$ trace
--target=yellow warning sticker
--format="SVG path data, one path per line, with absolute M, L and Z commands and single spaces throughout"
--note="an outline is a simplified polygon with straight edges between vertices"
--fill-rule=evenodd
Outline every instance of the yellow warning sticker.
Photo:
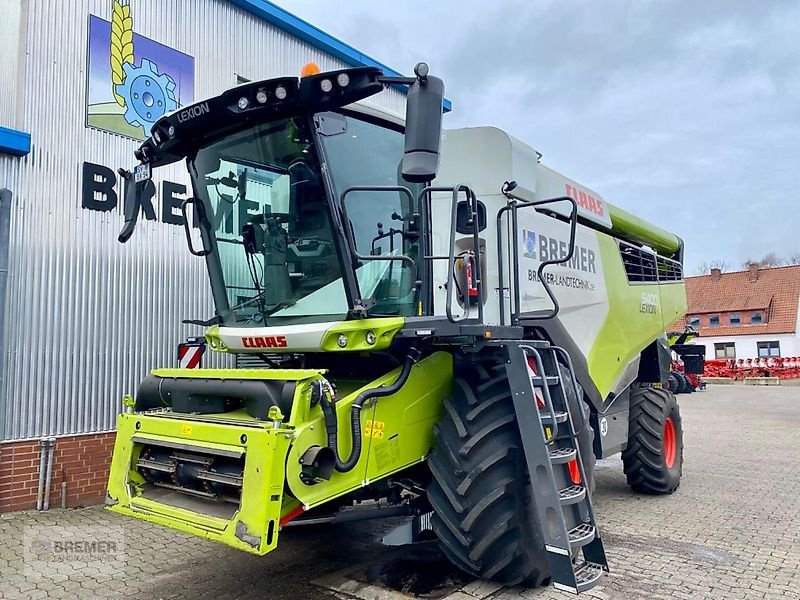
M 192 435 L 192 429 L 193 429 L 191 424 L 183 424 L 181 427 L 181 434 L 189 436 Z
M 364 436 L 369 438 L 373 438 L 382 439 L 384 435 L 385 426 L 385 422 L 379 421 L 367 420 L 365 424 Z

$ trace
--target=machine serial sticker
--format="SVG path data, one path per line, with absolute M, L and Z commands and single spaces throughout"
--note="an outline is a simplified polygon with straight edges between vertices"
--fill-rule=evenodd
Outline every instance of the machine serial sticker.
M 193 429 L 191 424 L 183 424 L 181 427 L 181 434 L 189 436 L 192 435 L 192 429 Z
M 365 426 L 364 436 L 369 438 L 373 438 L 382 439 L 384 434 L 385 422 L 369 420 L 367 420 Z

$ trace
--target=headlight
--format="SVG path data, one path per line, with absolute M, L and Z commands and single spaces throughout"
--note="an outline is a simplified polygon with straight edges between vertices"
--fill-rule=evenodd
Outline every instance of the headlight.
M 331 81 L 328 79 L 325 79 L 321 80 L 320 85 L 321 90 L 325 93 L 329 93 L 332 89 L 333 85 Z
M 278 86 L 277 88 L 276 86 L 274 93 L 275 93 L 275 97 L 279 100 L 284 100 L 287 96 L 287 89 L 282 86 Z
M 349 84 L 350 80 L 349 75 L 346 73 L 340 73 L 337 77 L 337 83 L 338 83 L 340 87 L 345 87 Z
M 238 101 L 238 106 L 240 110 L 244 110 L 248 107 L 249 103 L 249 100 L 245 97 L 241 97 Z
M 159 144 L 163 141 L 162 140 L 160 132 L 157 130 L 153 133 L 153 137 L 156 143 Z
M 256 100 L 261 104 L 263 104 L 267 102 L 267 93 L 263 90 L 259 90 L 256 95 Z

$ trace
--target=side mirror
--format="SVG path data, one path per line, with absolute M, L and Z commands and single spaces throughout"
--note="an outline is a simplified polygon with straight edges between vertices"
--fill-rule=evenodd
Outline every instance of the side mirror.
M 140 211 L 142 194 L 145 186 L 150 180 L 134 182 L 134 178 L 132 173 L 120 168 L 118 172 L 124 181 L 125 193 L 124 206 L 125 222 L 123 227 L 118 236 L 118 241 L 123 244 L 127 242 L 132 235 L 136 225 Z
M 419 63 L 415 68 L 416 80 L 410 87 L 407 95 L 405 147 L 402 165 L 402 175 L 405 180 L 412 183 L 424 183 L 434 179 L 438 170 L 442 123 L 442 110 L 444 94 L 444 84 L 442 80 L 428 75 L 428 66 L 424 63 Z

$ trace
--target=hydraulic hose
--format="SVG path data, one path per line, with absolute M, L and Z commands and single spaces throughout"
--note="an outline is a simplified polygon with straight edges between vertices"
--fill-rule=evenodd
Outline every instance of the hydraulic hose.
M 320 406 L 323 412 L 326 427 L 328 446 L 333 452 L 335 459 L 335 470 L 342 473 L 350 472 L 359 461 L 362 449 L 361 412 L 367 401 L 384 397 L 397 393 L 405 384 L 409 378 L 412 367 L 420 358 L 420 351 L 413 346 L 408 352 L 398 378 L 391 385 L 384 385 L 361 392 L 356 398 L 351 407 L 351 423 L 352 447 L 349 457 L 345 460 L 341 459 L 338 449 L 338 427 L 335 406 L 331 396 L 323 391 L 320 398 Z

